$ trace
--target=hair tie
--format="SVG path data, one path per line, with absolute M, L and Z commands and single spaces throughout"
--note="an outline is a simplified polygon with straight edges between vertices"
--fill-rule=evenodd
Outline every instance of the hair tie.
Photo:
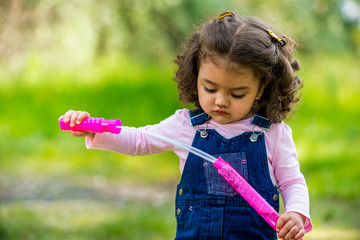
M 227 12 L 229 13 L 225 13 L 215 18 L 216 19 L 221 19 L 228 16 L 232 16 L 235 14 L 231 13 Z
M 267 29 L 266 32 L 273 38 L 271 39 L 275 39 L 278 43 L 280 47 L 284 46 L 286 43 L 283 39 L 279 38 L 275 33 L 270 30 Z

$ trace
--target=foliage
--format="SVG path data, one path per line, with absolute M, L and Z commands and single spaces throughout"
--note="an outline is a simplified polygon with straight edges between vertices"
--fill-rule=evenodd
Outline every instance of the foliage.
M 173 199 L 162 202 L 150 202 L 151 195 L 143 199 L 105 198 L 106 194 L 88 195 L 95 190 L 110 188 L 114 191 L 122 188 L 118 183 L 134 186 L 147 184 L 160 187 L 174 188 L 180 176 L 177 157 L 171 153 L 142 157 L 130 157 L 108 152 L 85 150 L 83 139 L 71 138 L 68 133 L 60 132 L 57 120 L 67 109 L 86 110 L 93 116 L 121 119 L 124 126 L 139 126 L 157 123 L 183 106 L 179 104 L 176 88 L 172 80 L 173 70 L 172 60 L 189 32 L 202 21 L 229 9 L 243 15 L 256 15 L 268 20 L 302 43 L 296 55 L 303 66 L 299 73 L 304 83 L 301 101 L 294 115 L 286 121 L 292 127 L 301 167 L 309 185 L 312 219 L 316 228 L 327 232 L 349 231 L 352 240 L 359 238 L 360 180 L 359 154 L 360 129 L 356 120 L 360 118 L 359 50 L 360 40 L 357 20 L 344 12 L 343 4 L 352 0 L 253 1 L 157 0 L 152 1 L 130 0 L 115 1 L 55 0 L 5 0 L 0 2 L 0 132 L 0 239 L 113 239 L 121 237 L 128 239 L 168 239 L 174 236 Z M 68 184 L 68 191 L 59 191 L 56 184 Z M 311 238 L 311 233 L 307 239 L 327 239 L 323 236 Z
M 359 56 L 360 46 L 360 3 L 353 0 L 303 0 L 295 1 L 279 0 L 264 1 L 242 0 L 232 1 L 200 0 L 196 1 L 186 0 L 155 0 L 151 1 L 137 0 L 126 0 L 118 1 L 108 0 L 100 1 L 74 0 L 70 1 L 60 0 L 53 1 L 45 0 L 5 0 L 0 2 L 0 21 L 0 59 L 16 71 L 27 65 L 27 61 L 35 58 L 46 66 L 50 64 L 57 66 L 77 67 L 87 62 L 92 62 L 101 56 L 119 55 L 134 59 L 136 62 L 161 61 L 169 62 L 193 28 L 199 26 L 203 21 L 213 17 L 227 10 L 232 10 L 241 15 L 255 15 L 261 17 L 279 27 L 292 37 L 296 36 L 303 49 L 307 54 L 315 52 L 329 52 L 340 53 L 348 51 Z

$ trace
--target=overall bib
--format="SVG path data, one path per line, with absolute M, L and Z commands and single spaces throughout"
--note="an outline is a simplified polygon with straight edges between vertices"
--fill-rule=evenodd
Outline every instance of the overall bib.
M 276 232 L 266 222 L 232 187 L 217 171 L 213 164 L 194 155 L 189 152 L 184 168 L 180 182 L 177 187 L 175 210 L 177 222 L 176 240 L 193 239 L 199 240 L 222 239 L 259 240 L 263 239 L 270 240 L 277 239 Z M 266 152 L 264 134 L 260 132 L 247 132 L 227 140 L 214 129 L 203 129 L 196 132 L 192 145 L 216 157 L 220 156 L 234 167 L 266 200 L 275 210 L 279 211 L 279 194 L 270 177 Z M 209 120 L 209 116 L 201 110 L 190 112 L 192 126 L 204 125 Z M 271 124 L 266 118 L 256 115 L 252 118 L 252 124 L 264 128 L 270 128 Z M 256 136 L 251 140 L 249 138 Z

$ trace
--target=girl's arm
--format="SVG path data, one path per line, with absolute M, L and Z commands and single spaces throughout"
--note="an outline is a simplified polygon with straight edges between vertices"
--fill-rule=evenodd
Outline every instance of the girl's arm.
M 135 133 L 126 129 L 122 129 L 120 134 L 100 133 L 95 134 L 91 132 L 72 132 L 71 135 L 78 137 L 86 137 L 86 144 L 87 148 L 111 151 L 129 155 L 140 155 L 151 154 L 157 152 L 172 151 L 179 156 L 180 162 L 180 170 L 182 171 L 188 152 L 182 149 L 141 134 Z M 156 125 L 143 127 L 143 129 L 171 138 L 176 139 L 189 145 L 191 145 L 192 140 L 196 130 L 190 124 L 190 117 L 189 110 L 186 109 L 176 110 L 175 114 Z M 66 123 L 70 123 L 72 127 L 79 123 L 87 117 L 90 117 L 90 114 L 86 112 L 69 110 L 66 114 L 60 117 L 59 121 L 63 116 Z
M 285 123 L 281 123 L 277 126 L 279 127 L 278 136 L 274 148 L 272 166 L 278 187 L 284 202 L 285 214 L 281 215 L 278 222 L 278 228 L 280 228 L 281 235 L 279 236 L 285 237 L 284 232 L 288 233 L 292 231 L 289 225 L 293 224 L 299 230 L 294 236 L 299 233 L 301 236 L 302 228 L 305 233 L 309 232 L 312 228 L 309 211 L 309 197 L 308 190 L 304 176 L 300 171 L 300 167 L 297 158 L 296 148 L 292 136 L 291 130 Z
M 97 149 L 117 152 L 128 155 L 144 155 L 173 150 L 173 145 L 151 137 L 123 128 L 120 134 L 100 133 L 77 131 L 72 131 L 70 135 L 77 137 L 86 137 L 86 146 L 90 149 Z M 179 110 L 174 115 L 155 125 L 149 125 L 140 129 L 176 139 L 181 131 L 181 125 L 180 123 L 183 119 L 183 110 Z M 70 110 L 62 116 L 65 123 L 69 123 L 71 127 L 81 123 L 86 118 L 90 117 L 90 114 L 84 111 L 78 111 Z
M 147 155 L 161 152 L 172 151 L 174 150 L 174 146 L 168 143 L 140 133 L 132 131 L 124 127 L 119 134 L 113 134 L 107 133 L 95 134 L 94 138 L 88 137 L 86 139 L 86 146 L 90 149 L 96 149 L 110 151 L 132 156 L 137 155 Z M 183 110 L 179 110 L 173 115 L 157 124 L 141 127 L 140 129 L 173 139 L 177 139 L 182 131 L 182 116 L 179 112 Z

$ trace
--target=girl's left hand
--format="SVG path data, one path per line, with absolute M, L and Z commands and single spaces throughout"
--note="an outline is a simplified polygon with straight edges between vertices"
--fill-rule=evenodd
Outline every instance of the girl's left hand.
M 278 219 L 276 227 L 278 234 L 279 238 L 283 239 L 284 240 L 298 240 L 302 238 L 305 234 L 304 224 L 305 218 L 305 217 L 300 214 L 296 212 L 289 212 L 284 214 L 280 215 L 279 219 Z

